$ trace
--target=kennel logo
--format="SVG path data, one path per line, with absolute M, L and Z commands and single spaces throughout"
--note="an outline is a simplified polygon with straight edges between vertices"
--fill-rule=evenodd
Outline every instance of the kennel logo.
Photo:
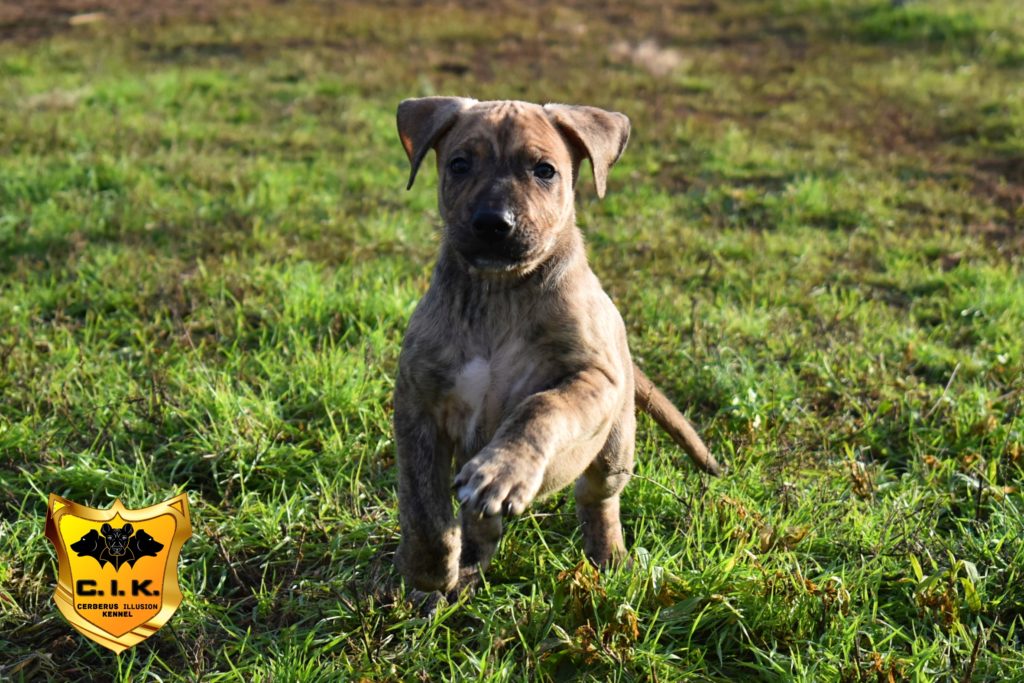
M 183 494 L 157 505 L 139 510 L 127 510 L 118 499 L 108 510 L 93 509 L 50 494 L 45 534 L 55 546 L 58 558 L 58 580 L 53 599 L 69 623 L 83 635 L 118 653 L 146 639 L 167 622 L 182 601 L 177 575 L 178 558 L 181 548 L 192 532 L 187 495 Z

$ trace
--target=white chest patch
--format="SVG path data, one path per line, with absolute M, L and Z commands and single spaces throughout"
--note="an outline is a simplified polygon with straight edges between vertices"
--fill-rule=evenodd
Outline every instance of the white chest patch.
M 464 438 L 466 442 L 472 441 L 472 437 L 476 430 L 485 406 L 485 399 L 490 383 L 490 365 L 484 358 L 476 356 L 463 366 L 456 378 L 454 391 L 456 396 L 469 408 L 469 416 L 464 429 Z

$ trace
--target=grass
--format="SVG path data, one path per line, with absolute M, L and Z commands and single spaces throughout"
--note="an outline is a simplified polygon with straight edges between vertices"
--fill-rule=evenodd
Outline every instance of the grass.
M 51 680 L 902 680 L 1024 681 L 1024 277 L 1024 24 L 1015 2 L 718 2 L 597 10 L 574 4 L 546 9 L 527 3 L 480 6 L 259 4 L 155 23 L 110 21 L 0 45 L 0 678 Z M 409 606 L 389 561 L 398 540 L 390 398 L 403 327 L 426 286 L 437 241 L 432 167 L 409 194 L 392 116 L 400 98 L 432 93 L 588 103 L 622 110 L 634 120 L 634 136 L 602 202 L 581 182 L 579 212 L 594 269 L 625 315 L 635 356 L 691 416 L 732 472 L 722 480 L 704 480 L 646 417 L 638 434 L 638 475 L 626 490 L 623 509 L 633 568 L 596 573 L 583 564 L 571 497 L 560 493 L 512 523 L 482 592 L 424 619 Z M 53 607 L 55 557 L 42 532 L 48 492 L 104 509 L 118 496 L 131 508 L 152 504 L 187 490 L 196 530 L 179 567 L 186 600 L 168 626 L 119 658 L 75 634 Z

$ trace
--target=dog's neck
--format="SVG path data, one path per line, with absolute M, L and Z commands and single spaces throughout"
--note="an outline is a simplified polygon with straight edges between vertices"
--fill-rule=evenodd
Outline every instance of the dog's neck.
M 455 285 L 459 287 L 483 285 L 492 290 L 501 289 L 521 291 L 526 294 L 550 290 L 560 287 L 576 273 L 588 269 L 582 235 L 574 223 L 560 230 L 559 238 L 542 260 L 527 269 L 494 270 L 474 268 L 448 241 L 443 241 L 434 274 L 435 282 L 448 286 Z

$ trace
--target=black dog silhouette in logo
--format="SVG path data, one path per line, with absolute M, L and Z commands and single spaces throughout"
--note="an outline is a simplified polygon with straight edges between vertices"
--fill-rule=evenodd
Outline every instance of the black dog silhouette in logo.
M 131 568 L 138 559 L 148 556 L 156 557 L 158 553 L 164 546 L 141 528 L 135 534 L 133 525 L 129 523 L 116 529 L 109 524 L 103 524 L 99 533 L 94 529 L 85 534 L 80 540 L 70 546 L 80 557 L 94 557 L 103 566 L 109 561 L 117 571 L 126 562 Z

